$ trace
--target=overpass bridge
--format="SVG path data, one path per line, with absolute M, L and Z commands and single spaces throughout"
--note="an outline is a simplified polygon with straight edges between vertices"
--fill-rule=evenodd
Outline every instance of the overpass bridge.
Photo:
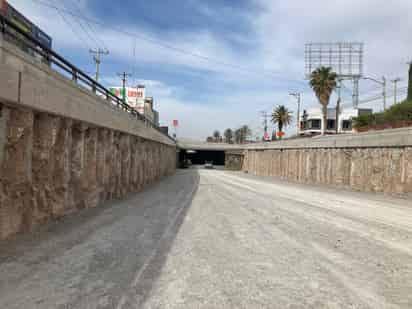
M 183 162 L 186 160 L 190 160 L 194 165 L 203 164 L 207 161 L 212 161 L 216 165 L 225 166 L 229 169 L 241 169 L 240 165 L 242 161 L 241 155 L 244 145 L 221 143 L 209 143 L 205 142 L 181 139 L 177 139 L 178 156 L 179 162 Z

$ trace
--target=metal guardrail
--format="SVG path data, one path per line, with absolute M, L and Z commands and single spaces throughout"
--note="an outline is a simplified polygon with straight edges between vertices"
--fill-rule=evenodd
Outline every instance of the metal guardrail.
M 13 23 L 3 16 L 0 15 L 0 29 L 4 37 L 10 37 L 22 44 L 32 52 L 42 57 L 45 62 L 56 65 L 60 69 L 69 74 L 73 82 L 80 85 L 96 94 L 106 98 L 109 103 L 128 113 L 140 121 L 144 122 L 147 127 L 151 127 L 155 129 L 163 135 L 167 136 L 171 140 L 175 141 L 171 136 L 162 132 L 158 126 L 149 119 L 135 110 L 122 99 L 115 95 L 102 85 L 96 81 L 74 65 L 52 50 L 45 46 L 35 38 L 25 32 Z

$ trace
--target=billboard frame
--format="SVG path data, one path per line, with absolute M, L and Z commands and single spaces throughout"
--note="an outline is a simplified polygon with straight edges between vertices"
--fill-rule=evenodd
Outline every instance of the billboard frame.
M 338 42 L 336 43 L 309 43 L 305 44 L 305 74 L 307 79 L 309 79 L 311 73 L 318 68 L 323 66 L 326 67 L 331 67 L 336 74 L 341 78 L 346 79 L 361 78 L 363 75 L 363 61 L 364 43 L 358 42 Z

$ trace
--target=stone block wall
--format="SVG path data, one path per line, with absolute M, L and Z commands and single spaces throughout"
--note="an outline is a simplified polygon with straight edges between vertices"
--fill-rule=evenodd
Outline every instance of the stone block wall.
M 243 160 L 244 156 L 242 151 L 233 151 L 227 150 L 229 151 L 225 151 L 225 169 L 227 170 L 238 171 L 242 169 L 243 164 Z
M 128 193 L 140 191 L 146 186 L 157 181 L 162 177 L 174 173 L 176 165 L 176 149 L 173 145 L 160 143 L 133 135 L 42 112 L 16 107 L 0 105 L 0 239 L 5 239 L 17 233 L 28 231 L 51 220 L 88 208 L 95 207 L 105 201 L 124 198 Z
M 318 148 L 280 149 L 248 149 L 244 151 L 244 163 L 241 170 L 254 174 L 264 176 L 275 176 L 287 180 L 305 183 L 331 185 L 352 190 L 370 192 L 403 193 L 412 192 L 412 146 L 404 146 L 400 147 Z

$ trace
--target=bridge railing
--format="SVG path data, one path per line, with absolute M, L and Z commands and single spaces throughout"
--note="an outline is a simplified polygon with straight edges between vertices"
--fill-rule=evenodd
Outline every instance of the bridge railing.
M 142 122 L 148 127 L 152 127 L 162 134 L 174 141 L 174 139 L 170 136 L 161 131 L 157 125 L 145 116 L 141 114 L 135 109 L 129 105 L 121 98 L 117 96 L 101 84 L 97 82 L 87 74 L 51 49 L 47 47 L 31 35 L 20 28 L 15 24 L 0 14 L 0 30 L 2 33 L 4 38 L 9 39 L 27 51 L 31 54 L 41 58 L 44 63 L 51 65 L 55 65 L 60 71 L 55 70 L 64 76 L 66 73 L 73 82 L 91 91 L 97 95 L 107 100 L 111 104 L 124 111 L 129 113 L 133 117 Z

